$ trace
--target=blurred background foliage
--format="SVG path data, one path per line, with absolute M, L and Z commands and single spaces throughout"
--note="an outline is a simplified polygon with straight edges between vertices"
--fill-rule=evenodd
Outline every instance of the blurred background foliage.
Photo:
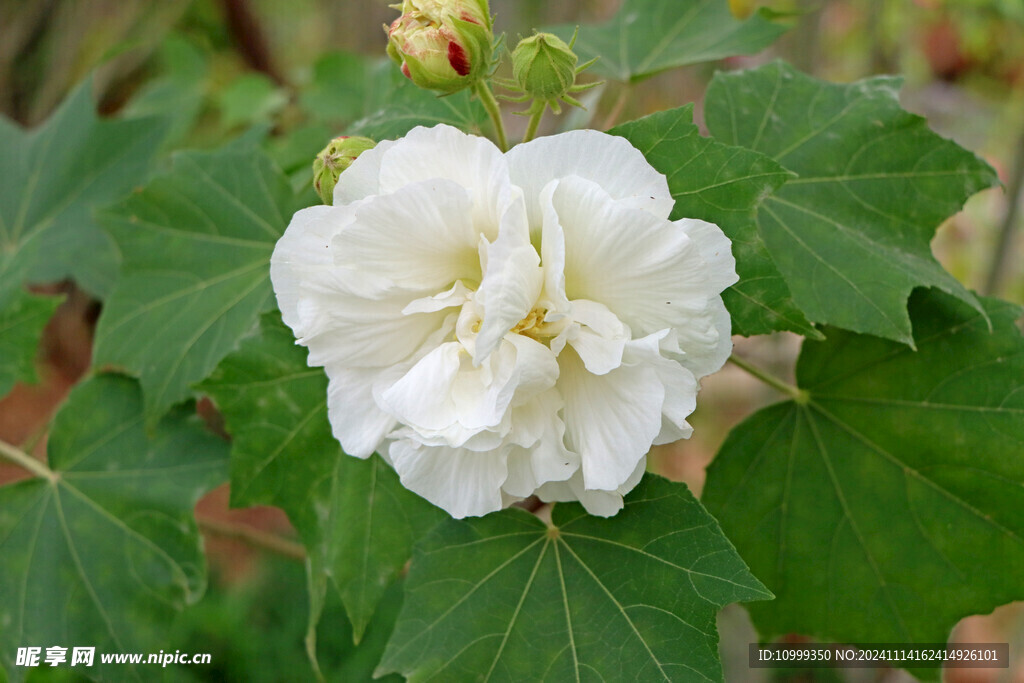
M 308 189 L 311 158 L 332 136 L 350 130 L 377 132 L 371 115 L 381 106 L 412 95 L 395 68 L 385 61 L 383 25 L 397 16 L 386 0 L 3 0 L 0 4 L 0 112 L 29 128 L 43 121 L 77 83 L 91 74 L 102 114 L 170 116 L 172 129 L 164 150 L 215 147 L 243 134 L 257 136 L 291 177 L 297 190 Z M 982 192 L 940 230 L 934 246 L 941 262 L 972 289 L 1024 302 L 1024 222 L 1020 210 L 1024 169 L 1024 0 L 723 0 L 740 19 L 763 7 L 794 15 L 794 29 L 760 55 L 668 71 L 636 84 L 608 83 L 587 93 L 588 110 L 545 120 L 542 133 L 579 125 L 600 128 L 658 110 L 697 101 L 697 123 L 704 89 L 715 70 L 755 65 L 780 56 L 816 76 L 841 83 L 884 72 L 904 75 L 903 106 L 927 117 L 933 128 L 986 158 L 998 171 L 1006 189 Z M 304 647 L 307 595 L 302 564 L 254 550 L 245 541 L 248 533 L 290 534 L 286 519 L 276 510 L 227 511 L 223 489 L 200 504 L 214 573 L 209 594 L 168 629 L 168 643 L 185 651 L 213 653 L 214 666 L 167 669 L 165 680 L 300 681 L 312 678 Z M 47 329 L 42 352 L 44 384 L 18 388 L 0 404 L 0 437 L 18 444 L 47 421 L 66 390 L 88 365 L 97 304 L 65 283 L 68 300 Z M 729 429 L 751 410 L 773 398 L 769 390 L 729 366 L 705 383 L 693 440 L 655 450 L 650 467 L 701 490 L 705 468 Z M 341 605 L 329 605 L 320 632 L 319 652 L 327 680 L 367 681 L 402 597 L 394 588 L 362 646 L 355 651 Z M 535 27 L 605 21 L 617 11 L 620 0 L 492 0 L 491 8 L 511 44 Z M 746 668 L 746 644 L 755 637 L 741 608 L 732 605 L 720 618 L 726 680 L 906 680 L 899 671 L 753 672 Z M 968 641 L 1011 641 L 1011 652 L 1024 649 L 1024 608 L 1012 604 L 989 617 L 964 620 L 955 635 Z M 797 338 L 777 335 L 738 342 L 744 354 L 783 376 L 791 372 Z M 1024 665 L 1006 672 L 967 671 L 971 681 L 1024 681 Z M 467 125 L 486 125 L 465 102 L 453 98 L 436 105 L 462 110 Z M 526 127 L 521 117 L 508 117 L 512 126 Z M 39 669 L 36 680 L 55 678 Z M 11 475 L 0 467 L 0 484 Z
M 381 27 L 396 15 L 385 0 L 360 1 L 296 0 L 7 0 L 0 5 L 0 112 L 29 127 L 42 122 L 74 85 L 95 69 L 95 89 L 103 113 L 175 115 L 169 148 L 214 146 L 257 125 L 270 134 L 268 145 L 284 168 L 305 175 L 308 160 L 328 139 L 379 108 L 396 71 L 381 61 L 385 42 Z M 816 76 L 842 83 L 882 72 L 905 75 L 904 106 L 927 117 L 936 131 L 983 155 L 998 171 L 1011 191 L 1024 157 L 1024 3 L 1020 0 L 725 0 L 738 18 L 747 16 L 760 7 L 796 14 L 795 28 L 762 55 L 669 71 L 635 85 L 611 83 L 588 94 L 588 112 L 574 112 L 564 125 L 601 127 L 657 110 L 699 100 L 715 68 L 734 68 L 780 56 Z M 1010 254 L 1014 245 L 999 231 L 1010 208 L 1009 193 L 990 192 L 979 197 L 941 234 L 936 248 L 946 267 L 972 287 L 1020 301 L 1022 285 L 1019 258 L 994 265 L 996 252 Z M 493 0 L 492 9 L 511 42 L 535 28 L 562 23 L 603 21 L 615 14 L 619 0 Z M 514 116 L 511 125 L 526 123 Z

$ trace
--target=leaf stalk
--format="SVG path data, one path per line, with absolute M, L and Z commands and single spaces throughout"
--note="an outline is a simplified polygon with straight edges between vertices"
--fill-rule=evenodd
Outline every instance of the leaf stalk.
M 37 477 L 45 479 L 52 483 L 57 481 L 59 475 L 42 462 L 12 445 L 0 440 L 0 456 L 17 465 Z
M 756 378 L 780 392 L 788 396 L 798 404 L 805 405 L 809 402 L 810 396 L 808 392 L 794 385 L 792 385 L 773 375 L 753 365 L 734 354 L 729 357 L 728 361 L 747 372 Z
M 1007 187 L 1008 209 L 999 232 L 999 236 L 992 252 L 988 275 L 982 292 L 989 296 L 997 296 L 1002 286 L 1010 260 L 1011 246 L 1015 229 L 1024 199 L 1024 130 L 1021 130 L 1013 163 L 1012 175 Z
M 306 556 L 305 548 L 300 544 L 278 535 L 264 532 L 247 525 L 234 523 L 203 517 L 197 518 L 197 523 L 200 529 L 208 533 L 228 538 L 239 540 L 253 547 L 272 552 L 293 559 L 304 561 Z

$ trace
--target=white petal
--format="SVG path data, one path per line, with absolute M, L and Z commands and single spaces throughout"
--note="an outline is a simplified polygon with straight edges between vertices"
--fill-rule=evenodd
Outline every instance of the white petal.
M 703 259 L 708 266 L 709 280 L 713 288 L 720 292 L 738 282 L 735 259 L 732 253 L 731 242 L 717 225 L 696 219 L 685 218 L 675 221 L 675 225 L 681 228 L 697 246 Z
M 733 347 L 731 333 L 731 317 L 722 300 L 719 296 L 709 302 L 713 323 L 718 333 L 717 343 L 713 352 L 704 357 L 701 363 L 692 362 L 692 352 L 690 363 L 684 360 L 683 364 L 692 370 L 698 379 L 718 371 L 725 364 L 732 352 Z
M 355 219 L 334 238 L 335 262 L 338 266 L 351 268 L 385 278 L 400 287 L 419 290 L 426 296 L 450 288 L 455 281 L 478 282 L 481 276 L 478 252 L 479 233 L 475 229 L 470 218 L 470 198 L 464 188 L 448 180 L 432 180 L 405 186 L 399 194 L 372 197 L 360 203 L 355 210 Z
M 424 355 L 412 368 L 381 395 L 382 406 L 401 422 L 417 430 L 434 431 L 442 430 L 456 423 L 458 418 L 456 406 L 452 396 L 452 385 L 462 363 L 460 357 L 463 352 L 461 345 L 455 342 L 448 342 Z
M 294 330 L 301 326 L 298 314 L 298 306 L 301 295 L 301 284 L 308 274 L 334 268 L 333 253 L 330 249 L 330 243 L 337 232 L 354 218 L 354 212 L 327 206 L 314 206 L 296 212 L 285 232 L 275 246 L 271 259 L 270 276 L 284 322 Z
M 586 300 L 577 300 L 572 302 L 572 319 L 574 324 L 566 336 L 567 341 L 576 351 L 582 360 L 588 372 L 597 375 L 603 375 L 622 365 L 623 353 L 627 343 L 630 339 L 630 331 L 614 314 L 601 304 Z
M 310 348 L 309 364 L 314 365 L 382 366 L 401 361 L 416 349 L 428 335 L 442 324 L 446 314 L 404 316 L 401 311 L 418 294 L 397 290 L 374 273 L 336 266 L 334 239 L 354 222 L 359 203 L 343 207 L 315 207 L 297 212 L 271 257 L 271 276 L 283 318 L 303 344 Z
M 662 426 L 653 444 L 669 443 L 685 438 L 689 438 L 693 430 L 685 420 L 696 409 L 696 397 L 699 387 L 697 379 L 691 371 L 676 361 L 661 355 L 660 343 L 666 336 L 666 330 L 638 340 L 630 341 L 623 355 L 623 362 L 628 365 L 646 365 L 654 369 L 665 390 L 664 402 L 662 408 Z
M 450 342 L 442 345 L 422 358 L 400 379 L 381 394 L 381 406 L 428 443 L 477 449 L 494 447 L 501 442 L 499 429 L 507 429 L 506 413 L 515 389 L 512 379 L 515 369 L 515 351 L 511 347 L 501 349 L 479 367 L 474 367 L 460 343 Z M 496 436 L 486 435 L 472 443 L 468 443 L 473 437 L 484 432 L 497 432 Z
M 457 448 L 478 452 L 494 451 L 507 446 L 506 434 L 511 424 L 504 421 L 494 429 L 485 429 L 473 432 L 456 424 L 442 431 L 427 432 L 407 427 L 401 427 L 389 433 L 388 437 L 394 439 L 408 439 L 425 446 L 431 446 Z
M 544 271 L 544 285 L 541 304 L 556 316 L 566 314 L 569 309 L 569 304 L 565 291 L 565 242 L 564 233 L 557 213 L 551 200 L 559 181 L 554 179 L 546 185 L 541 192 L 540 203 L 543 219 L 541 234 L 541 260 Z
M 715 296 L 708 300 L 706 309 L 689 315 L 685 321 L 672 331 L 672 346 L 677 345 L 682 353 L 677 358 L 682 365 L 692 371 L 698 380 L 719 370 L 725 363 L 732 351 L 731 328 L 731 319 L 720 296 Z
M 539 266 L 540 258 L 530 242 L 525 223 L 515 220 L 503 224 L 501 233 L 496 241 L 487 247 L 486 270 L 476 297 L 477 302 L 483 309 L 482 325 L 476 340 L 473 354 L 474 362 L 479 363 L 491 353 L 510 329 L 530 313 L 540 294 L 544 275 Z
M 395 427 L 397 421 L 378 407 L 373 397 L 373 387 L 381 373 L 379 369 L 355 369 L 340 367 L 327 367 L 329 379 L 327 401 L 329 418 L 334 436 L 338 439 L 347 454 L 361 458 L 369 457 L 379 446 L 387 433 Z
M 395 145 L 396 141 L 385 140 L 380 142 L 373 148 L 364 152 L 340 175 L 334 190 L 333 201 L 335 206 L 346 204 L 380 193 L 380 185 L 379 181 L 381 161 L 386 152 Z
M 531 338 L 520 335 L 507 335 L 503 343 L 515 350 L 515 372 L 513 380 L 515 385 L 514 403 L 518 405 L 551 388 L 555 385 L 560 370 L 555 356 L 549 348 Z
M 646 458 L 642 458 L 628 479 L 616 491 L 589 490 L 584 488 L 582 475 L 578 472 L 566 482 L 551 482 L 540 487 L 536 493 L 541 500 L 547 502 L 562 502 L 579 501 L 589 514 L 606 517 L 610 517 L 618 513 L 623 507 L 623 496 L 629 493 L 641 480 L 646 468 Z
M 468 190 L 472 208 L 468 215 L 477 231 L 492 241 L 496 238 L 502 214 L 510 200 L 509 193 L 511 188 L 507 162 L 498 148 L 486 138 L 469 135 L 447 125 L 439 125 L 432 128 L 416 127 L 394 145 L 382 159 L 380 169 L 380 185 L 382 193 L 397 192 L 410 184 L 433 179 L 447 179 Z
M 549 391 L 514 409 L 512 418 L 515 428 L 509 439 L 519 444 L 510 451 L 508 458 L 508 477 L 503 485 L 503 490 L 512 495 L 523 498 L 529 496 L 540 486 L 547 482 L 565 480 L 579 469 L 579 457 L 564 446 L 565 426 L 558 413 L 562 406 L 562 400 L 556 391 Z
M 685 233 L 668 221 L 657 218 L 646 212 L 619 206 L 596 184 L 576 178 L 569 178 L 560 182 L 551 198 L 565 233 L 566 263 L 565 267 L 566 291 L 570 300 L 587 299 L 604 304 L 637 334 L 646 334 L 681 324 L 689 312 L 703 310 L 709 297 L 717 295 L 707 278 L 707 268 L 697 248 Z
M 419 348 L 429 336 L 445 325 L 449 314 L 445 311 L 408 315 L 401 313 L 417 295 L 406 293 L 380 300 L 371 300 L 353 295 L 339 288 L 332 291 L 325 287 L 315 290 L 310 286 L 305 288 L 306 295 L 300 307 L 305 324 L 299 342 L 310 349 L 309 364 L 325 366 L 329 364 L 352 367 L 386 367 L 405 360 Z
M 405 315 L 417 313 L 429 313 L 439 311 L 451 307 L 460 307 L 472 296 L 472 291 L 459 280 L 448 291 L 414 300 L 407 305 L 401 312 Z
M 492 354 L 483 365 L 475 366 L 467 362 L 469 354 L 464 354 L 461 369 L 454 378 L 451 387 L 451 395 L 457 411 L 457 423 L 471 431 L 496 427 L 501 423 L 516 391 L 517 353 L 511 345 L 502 344 L 496 353 Z
M 454 315 L 449 315 L 444 324 L 426 338 L 420 347 L 408 359 L 386 367 L 366 369 L 346 367 L 342 364 L 326 364 L 325 369 L 329 379 L 328 394 L 328 412 L 334 435 L 341 443 L 346 452 L 357 457 L 366 457 L 376 450 L 386 457 L 388 448 L 382 447 L 386 436 L 396 427 L 396 420 L 382 409 L 383 403 L 381 395 L 397 381 L 418 361 L 441 344 L 443 339 L 449 336 L 454 326 Z
M 513 428 L 514 422 L 510 412 L 511 405 L 524 403 L 554 386 L 558 372 L 558 365 L 553 353 L 545 346 L 531 339 L 517 335 L 510 335 L 481 366 L 473 366 L 459 342 L 448 342 L 427 353 L 402 376 L 380 393 L 379 400 L 381 407 L 411 429 L 403 435 L 431 445 L 445 445 L 473 450 L 493 449 L 500 445 Z
M 593 130 L 575 130 L 555 136 L 543 137 L 515 147 L 506 154 L 513 183 L 523 189 L 531 228 L 538 229 L 542 223 L 541 190 L 552 180 L 574 175 L 596 182 L 615 199 L 629 206 L 647 211 L 661 218 L 668 218 L 674 205 L 665 176 L 656 171 L 646 160 L 642 154 L 624 139 Z
M 540 486 L 534 493 L 542 502 L 569 502 L 578 501 L 579 497 L 570 484 L 575 479 L 579 479 L 579 490 L 582 490 L 582 477 L 577 471 L 572 478 L 566 481 L 558 481 L 548 482 Z
M 616 491 L 582 490 L 578 492 L 577 498 L 589 514 L 604 517 L 611 517 L 618 513 L 623 507 L 623 495 Z
M 576 351 L 584 363 L 587 371 L 595 375 L 604 375 L 620 366 L 624 347 L 626 342 L 625 338 L 611 339 L 600 336 L 585 328 L 577 328 L 574 333 L 569 336 L 568 342 Z
M 446 511 L 454 517 L 479 516 L 501 509 L 503 504 L 501 485 L 507 476 L 506 451 L 477 452 L 459 448 L 424 446 L 409 440 L 400 440 L 391 444 L 390 457 L 403 485 Z
M 666 390 L 650 365 L 623 366 L 601 376 L 590 374 L 574 351 L 567 349 L 559 357 L 560 374 L 557 387 L 565 402 L 564 414 L 569 440 L 568 447 L 580 455 L 584 484 L 587 489 L 614 490 L 625 482 L 648 451 L 661 428 L 661 413 Z

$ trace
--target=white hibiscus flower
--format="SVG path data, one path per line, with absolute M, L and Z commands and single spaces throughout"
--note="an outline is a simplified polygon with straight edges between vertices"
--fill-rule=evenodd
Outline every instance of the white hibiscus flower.
M 688 437 L 700 378 L 720 368 L 731 351 L 730 321 L 719 293 L 737 280 L 729 241 L 717 226 L 693 219 L 668 220 L 673 204 L 666 180 L 626 140 L 588 129 L 534 140 L 502 154 L 490 141 L 444 126 L 417 129 L 362 154 L 338 179 L 333 205 L 299 210 L 273 252 L 271 275 L 283 318 L 309 352 L 309 365 L 324 366 L 329 379 L 328 408 L 333 431 L 347 453 L 364 458 L 377 451 L 396 469 L 404 485 L 457 517 L 486 514 L 535 493 L 545 501 L 579 500 L 592 514 L 611 516 L 622 508 L 622 497 L 641 479 L 649 446 Z

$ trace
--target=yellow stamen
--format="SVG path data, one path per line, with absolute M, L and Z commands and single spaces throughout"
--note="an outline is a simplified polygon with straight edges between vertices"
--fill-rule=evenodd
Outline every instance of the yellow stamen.
M 547 312 L 539 308 L 534 308 L 529 314 L 512 328 L 510 332 L 524 335 L 532 338 L 538 340 L 542 337 L 554 336 L 547 333 L 547 324 L 543 321 Z

